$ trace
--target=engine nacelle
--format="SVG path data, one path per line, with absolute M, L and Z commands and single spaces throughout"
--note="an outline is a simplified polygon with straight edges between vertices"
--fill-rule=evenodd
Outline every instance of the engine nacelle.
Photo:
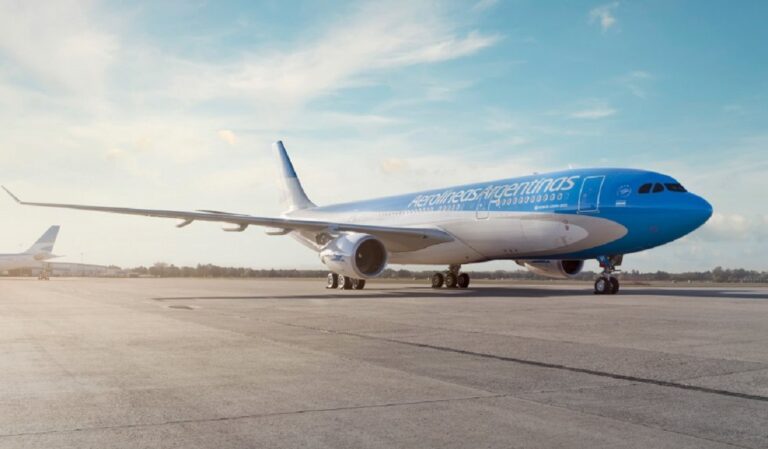
M 582 271 L 584 264 L 584 260 L 526 260 L 516 262 L 523 266 L 533 273 L 544 276 L 557 279 L 570 279 L 576 276 Z
M 369 234 L 357 233 L 346 233 L 330 241 L 320 252 L 320 259 L 332 272 L 359 279 L 365 279 L 375 277 L 381 274 L 386 266 L 387 260 L 387 251 L 383 244 L 377 239 Z

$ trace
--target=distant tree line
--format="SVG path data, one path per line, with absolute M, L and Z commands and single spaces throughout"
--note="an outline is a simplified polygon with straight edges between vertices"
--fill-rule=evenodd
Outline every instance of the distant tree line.
M 184 277 L 189 278 L 321 278 L 326 276 L 328 272 L 324 270 L 280 269 L 258 269 L 239 267 L 224 267 L 211 264 L 199 264 L 195 266 L 180 266 L 164 263 L 156 263 L 150 267 L 144 266 L 123 270 L 124 275 L 170 278 Z M 639 282 L 650 281 L 734 283 L 768 283 L 768 271 L 760 271 L 717 267 L 707 271 L 672 273 L 661 271 L 643 273 L 636 270 L 621 272 L 622 280 Z M 549 279 L 534 274 L 526 270 L 504 270 L 478 271 L 466 270 L 475 279 L 500 280 L 542 280 Z M 387 279 L 427 279 L 434 273 L 430 270 L 418 271 L 403 269 L 386 269 L 380 277 Z M 30 276 L 34 273 L 27 268 L 8 271 L 9 276 Z M 586 271 L 577 275 L 576 280 L 592 281 L 597 273 Z M 109 267 L 119 269 L 115 265 Z
M 137 276 L 208 278 L 323 278 L 329 273 L 325 270 L 275 269 L 258 269 L 239 267 L 224 267 L 211 264 L 199 264 L 195 267 L 174 265 L 165 263 L 157 263 L 150 267 L 142 266 L 127 270 Z M 727 269 L 718 266 L 712 270 L 697 272 L 671 273 L 661 271 L 642 273 L 636 270 L 621 273 L 622 279 L 632 281 L 657 281 L 735 283 L 768 283 L 768 271 L 759 271 L 740 269 Z M 473 271 L 467 270 L 474 279 L 507 280 L 543 280 L 548 278 L 539 276 L 525 270 L 513 270 Z M 430 277 L 434 271 L 415 271 L 404 269 L 386 269 L 381 276 L 382 278 L 397 279 L 425 279 Z M 582 280 L 593 280 L 597 274 L 588 270 L 579 274 L 575 279 Z

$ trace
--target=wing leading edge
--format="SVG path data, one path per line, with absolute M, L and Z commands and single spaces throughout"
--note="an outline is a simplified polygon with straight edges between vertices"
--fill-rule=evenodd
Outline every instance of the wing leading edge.
M 414 251 L 438 244 L 455 240 L 448 232 L 435 228 L 420 228 L 394 227 L 321 221 L 271 217 L 263 217 L 214 211 L 181 211 L 116 207 L 55 203 L 28 202 L 21 200 L 3 186 L 4 190 L 20 205 L 59 208 L 142 216 L 179 219 L 184 221 L 178 227 L 187 225 L 195 221 L 202 221 L 226 223 L 237 225 L 237 228 L 225 230 L 241 231 L 252 225 L 284 230 L 272 233 L 280 234 L 292 231 L 303 231 L 318 234 L 322 233 L 357 232 L 370 234 L 380 239 L 387 249 L 392 252 Z

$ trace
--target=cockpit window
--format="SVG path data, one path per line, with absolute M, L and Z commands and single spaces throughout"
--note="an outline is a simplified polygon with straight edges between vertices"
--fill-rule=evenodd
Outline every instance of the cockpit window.
M 638 193 L 642 194 L 646 194 L 649 193 L 652 185 L 651 183 L 645 183 L 647 184 L 643 184 L 638 190 Z
M 662 184 L 658 183 L 655 183 L 653 189 L 653 193 L 656 193 L 661 192 L 664 190 L 664 186 Z
M 680 184 L 678 183 L 667 183 L 665 184 L 667 189 L 668 190 L 672 192 L 681 192 L 683 193 L 688 191 Z

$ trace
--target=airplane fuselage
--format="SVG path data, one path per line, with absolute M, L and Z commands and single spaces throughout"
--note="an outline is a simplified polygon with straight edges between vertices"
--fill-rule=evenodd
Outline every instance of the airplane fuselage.
M 632 253 L 659 246 L 679 238 L 699 227 L 711 216 L 712 208 L 704 199 L 683 189 L 675 179 L 663 174 L 642 170 L 597 168 L 569 170 L 438 189 L 370 200 L 310 208 L 287 214 L 291 218 L 392 226 L 437 227 L 453 235 L 457 240 L 414 251 L 390 253 L 390 263 L 411 264 L 459 264 L 498 259 L 589 259 L 605 255 Z M 298 232 L 298 238 L 313 250 L 320 248 L 310 234 Z M 640 187 L 649 185 L 648 193 L 640 193 Z
M 23 268 L 44 268 L 45 261 L 56 257 L 51 253 L 59 231 L 59 226 L 56 225 L 49 228 L 26 252 L 10 254 L 0 254 L 0 271 L 4 271 Z
M 0 272 L 10 270 L 24 268 L 41 268 L 45 259 L 41 258 L 36 258 L 35 256 L 26 254 L 0 254 Z

